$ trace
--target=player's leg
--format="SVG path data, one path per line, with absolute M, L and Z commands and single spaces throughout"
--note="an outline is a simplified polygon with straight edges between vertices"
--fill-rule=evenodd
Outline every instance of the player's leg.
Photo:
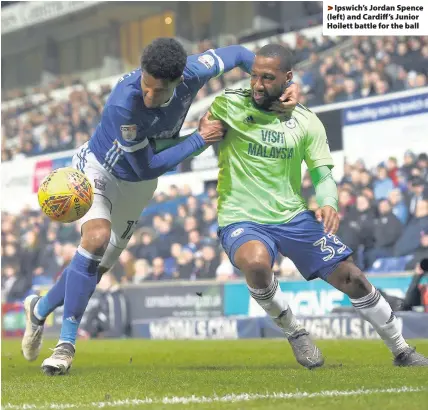
M 396 319 L 389 304 L 383 297 L 370 283 L 362 272 L 354 263 L 351 258 L 352 252 L 337 236 L 324 233 L 323 225 L 316 220 L 313 213 L 308 211 L 298 215 L 292 221 L 277 228 L 275 234 L 279 238 L 279 247 L 281 252 L 285 252 L 295 264 L 301 274 L 308 280 L 320 278 L 326 281 L 349 296 L 355 308 L 362 318 L 370 322 L 394 355 L 396 364 L 407 365 L 428 364 L 427 360 L 410 348 L 403 338 Z
M 47 295 L 38 302 L 35 308 L 35 314 L 45 319 L 57 306 L 61 305 L 62 294 L 64 307 L 63 318 L 59 340 L 52 355 L 43 361 L 42 366 L 43 371 L 47 374 L 53 375 L 66 373 L 71 367 L 75 352 L 75 346 L 79 324 L 97 284 L 97 275 L 99 266 L 108 246 L 111 234 L 111 221 L 113 209 L 119 207 L 118 181 L 101 166 L 96 159 L 85 147 L 73 159 L 73 166 L 84 172 L 91 182 L 94 190 L 94 201 L 90 211 L 81 219 L 81 239 L 80 244 L 75 255 L 63 274 L 66 278 L 62 285 L 54 286 Z
M 416 352 L 414 348 L 410 347 L 403 337 L 398 321 L 389 304 L 376 288 L 370 283 L 364 274 L 354 263 L 351 257 L 338 264 L 331 274 L 325 278 L 326 281 L 339 290 L 348 295 L 353 305 L 361 317 L 370 323 L 382 339 L 394 357 L 394 364 L 398 366 L 428 366 L 428 358 Z
M 53 355 L 47 361 L 46 371 L 53 374 L 61 374 L 67 371 L 71 365 L 74 354 L 77 329 L 90 297 L 95 289 L 97 277 L 97 270 L 110 238 L 110 215 L 113 205 L 117 188 L 116 180 L 101 167 L 93 156 L 88 153 L 84 146 L 81 151 L 73 158 L 73 165 L 84 171 L 94 187 L 94 202 L 88 213 L 82 218 L 81 239 L 80 244 L 75 255 L 61 276 L 59 280 L 43 298 L 33 297 L 25 302 L 27 322 L 26 329 L 22 343 L 22 350 L 25 358 L 33 360 L 38 356 L 42 340 L 43 326 L 46 317 L 57 307 L 64 304 L 64 313 L 60 339 Z M 95 180 L 102 183 L 95 184 Z
M 277 251 L 275 243 L 261 225 L 243 223 L 241 224 L 234 224 L 224 228 L 220 232 L 221 242 L 232 263 L 244 273 L 251 296 L 266 312 L 282 330 L 292 346 L 293 352 L 298 362 L 305 367 L 310 368 L 321 366 L 324 362 L 321 353 L 311 340 L 308 333 L 299 323 L 292 312 L 280 287 L 277 279 L 272 272 L 272 267 Z
M 58 307 L 63 305 L 65 297 L 67 284 L 67 279 L 70 271 L 74 266 L 77 253 L 82 253 L 78 250 L 71 262 L 64 270 L 58 280 L 52 287 L 45 296 L 41 297 L 35 295 L 31 295 L 26 298 L 24 305 L 26 316 L 26 328 L 22 342 L 22 351 L 25 358 L 30 361 L 37 360 L 42 342 L 43 328 L 46 317 L 54 311 Z M 102 235 L 103 230 L 107 236 L 109 229 L 109 222 L 103 219 L 95 219 L 85 223 L 82 229 L 81 248 L 85 249 L 91 247 L 83 244 L 88 242 L 88 236 L 92 236 L 91 231 L 95 231 L 97 235 Z
M 82 225 L 82 234 L 80 244 L 73 258 L 67 268 L 64 293 L 64 309 L 63 318 L 59 340 L 52 355 L 43 361 L 42 368 L 45 373 L 51 375 L 66 374 L 71 367 L 75 352 L 75 347 L 78 329 L 79 325 L 88 303 L 96 287 L 98 267 L 109 242 L 110 234 L 110 221 L 103 218 L 98 218 L 89 220 Z M 47 298 L 40 301 L 41 306 L 49 306 L 50 300 Z M 50 311 L 54 306 L 48 307 Z M 59 291 L 57 296 L 59 300 Z M 42 308 L 37 311 L 43 311 Z
M 117 261 L 121 253 L 126 247 L 137 225 L 138 220 L 144 207 L 149 203 L 157 186 L 157 180 L 151 180 L 138 183 L 130 183 L 123 181 L 116 181 L 117 185 L 116 194 L 116 205 L 111 207 L 111 221 L 108 240 L 104 245 L 103 255 L 96 270 L 92 279 L 93 288 L 91 293 L 85 304 L 85 310 L 90 297 L 95 289 L 96 284 L 100 279 L 102 274 L 109 270 Z M 42 367 L 47 373 L 54 374 L 60 374 L 69 369 L 71 365 L 71 360 L 68 367 L 64 363 L 64 358 L 73 360 L 74 354 L 74 348 L 71 352 L 69 343 L 60 341 L 52 356 L 43 362 Z M 66 318 L 67 290 L 64 305 L 64 314 L 63 323 Z M 84 308 L 78 320 L 79 324 L 84 312 Z M 77 333 L 78 323 L 75 329 L 74 338 Z M 127 199 L 122 202 L 120 198 Z M 89 223 L 87 222 L 83 227 Z
M 120 197 L 125 199 L 119 206 L 114 208 L 112 214 L 111 237 L 105 253 L 98 269 L 98 283 L 102 275 L 109 270 L 117 261 L 120 255 L 127 245 L 133 234 L 138 227 L 138 222 L 143 211 L 150 202 L 157 187 L 158 181 L 159 180 L 155 179 L 136 183 L 121 181 L 118 193 Z

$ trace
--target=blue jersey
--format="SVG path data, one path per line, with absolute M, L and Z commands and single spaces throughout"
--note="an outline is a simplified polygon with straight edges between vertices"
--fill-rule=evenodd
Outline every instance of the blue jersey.
M 130 181 L 139 181 L 153 178 L 173 167 L 206 144 L 198 133 L 193 139 L 189 139 L 187 150 L 179 145 L 171 149 L 176 150 L 177 156 L 173 159 L 169 158 L 165 167 L 160 158 L 154 158 L 152 149 L 149 143 L 150 139 L 171 138 L 178 136 L 190 106 L 200 89 L 211 79 L 238 66 L 249 73 L 254 60 L 254 54 L 241 46 L 229 46 L 188 57 L 183 75 L 185 80 L 177 86 L 171 99 L 161 107 L 154 109 L 147 109 L 144 104 L 141 86 L 141 68 L 121 77 L 109 97 L 103 111 L 101 120 L 89 142 L 89 148 L 106 170 L 119 179 Z M 149 172 L 149 168 L 157 167 L 155 163 L 160 164 L 156 172 Z

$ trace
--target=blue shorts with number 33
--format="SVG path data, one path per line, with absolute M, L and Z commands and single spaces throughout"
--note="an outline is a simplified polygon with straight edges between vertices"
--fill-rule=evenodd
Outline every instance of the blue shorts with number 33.
M 270 253 L 272 266 L 276 258 L 278 251 L 292 260 L 302 275 L 308 280 L 317 278 L 326 279 L 335 269 L 340 261 L 347 259 L 353 252 L 337 236 L 325 233 L 323 225 L 316 220 L 314 212 L 310 211 L 304 211 L 287 223 L 277 225 L 269 224 L 259 224 L 251 222 L 239 222 L 218 229 L 218 235 L 225 251 L 233 265 L 235 253 L 240 246 L 249 241 L 256 240 L 264 243 Z

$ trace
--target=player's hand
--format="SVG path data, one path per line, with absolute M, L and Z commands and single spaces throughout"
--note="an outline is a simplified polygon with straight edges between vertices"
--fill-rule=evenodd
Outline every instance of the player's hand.
M 335 234 L 339 227 L 339 217 L 337 211 L 329 205 L 323 207 L 316 210 L 314 215 L 319 222 L 323 222 L 324 226 L 324 230 L 326 233 Z
M 298 103 L 300 95 L 300 87 L 294 83 L 287 87 L 283 94 L 279 99 L 279 101 L 276 101 L 271 105 L 270 109 L 275 112 L 282 114 L 290 114 L 294 109 Z
M 219 120 L 211 119 L 210 121 L 211 113 L 207 112 L 201 119 L 199 123 L 198 131 L 206 143 L 207 144 L 212 144 L 218 142 L 222 140 L 226 131 L 224 124 Z

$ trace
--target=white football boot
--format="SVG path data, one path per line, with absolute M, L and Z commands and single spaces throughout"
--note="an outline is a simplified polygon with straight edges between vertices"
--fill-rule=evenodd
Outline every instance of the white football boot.
M 44 360 L 41 366 L 44 373 L 50 376 L 63 375 L 67 374 L 71 367 L 73 359 L 75 354 L 75 350 L 74 346 L 70 343 L 62 343 L 53 348 L 53 354 L 48 358 Z
M 41 349 L 43 332 L 44 326 L 44 320 L 42 321 L 38 320 L 34 314 L 34 308 L 40 297 L 36 295 L 31 295 L 26 298 L 24 302 L 24 306 L 26 318 L 26 323 L 25 332 L 22 341 L 22 353 L 25 359 L 29 361 L 33 361 L 37 359 Z

